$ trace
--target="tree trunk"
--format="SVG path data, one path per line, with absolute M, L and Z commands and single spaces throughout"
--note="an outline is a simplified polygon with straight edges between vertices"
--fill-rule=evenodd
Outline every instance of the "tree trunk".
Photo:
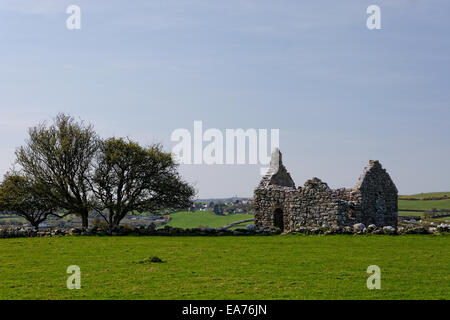
M 120 212 L 115 212 L 111 213 L 111 214 L 113 218 L 113 228 L 116 228 L 118 231 L 120 228 L 120 223 L 121 219 L 120 216 Z
M 88 213 L 84 213 L 81 215 L 82 223 L 82 227 L 83 229 L 87 229 L 88 227 Z

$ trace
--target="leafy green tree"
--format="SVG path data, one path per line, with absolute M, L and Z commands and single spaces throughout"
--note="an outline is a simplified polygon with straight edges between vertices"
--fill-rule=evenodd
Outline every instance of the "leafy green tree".
M 16 150 L 17 162 L 21 167 L 25 177 L 40 188 L 36 190 L 38 197 L 47 199 L 54 207 L 66 210 L 69 214 L 75 214 L 81 217 L 83 229 L 88 227 L 88 216 L 93 207 L 93 202 L 89 188 L 89 179 L 93 166 L 93 160 L 99 144 L 97 135 L 91 125 L 87 125 L 83 122 L 78 122 L 71 116 L 64 114 L 58 114 L 51 126 L 43 123 L 29 130 L 29 139 L 25 145 Z
M 56 214 L 56 209 L 51 202 L 44 198 L 39 197 L 36 191 L 39 187 L 35 185 L 25 177 L 16 173 L 7 173 L 0 185 L 0 211 L 5 211 L 14 213 L 26 219 L 33 227 L 38 228 L 39 224 L 46 220 L 49 215 Z
M 190 206 L 195 192 L 191 186 L 182 180 L 177 171 L 177 166 L 170 153 L 164 153 L 160 145 L 155 145 L 148 147 L 142 147 L 138 143 L 120 138 L 110 138 L 101 143 L 95 163 L 96 168 L 92 180 L 92 190 L 95 195 L 97 212 L 105 219 L 111 229 L 118 227 L 121 220 L 131 211 L 155 213 L 163 209 L 171 209 L 186 208 Z

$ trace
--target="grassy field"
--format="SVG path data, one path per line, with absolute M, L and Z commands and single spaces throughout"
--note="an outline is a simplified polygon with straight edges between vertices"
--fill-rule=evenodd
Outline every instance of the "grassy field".
M 403 211 L 399 211 L 398 214 L 400 216 L 412 216 L 420 218 L 423 217 L 423 212 L 419 212 Z
M 429 236 L 419 235 L 397 236 L 279 236 L 228 237 L 77 237 L 0 239 L 0 299 L 450 299 L 450 236 Z M 81 290 L 68 290 L 66 286 L 66 268 L 70 265 L 78 265 L 81 269 Z M 378 265 L 381 269 L 381 290 L 367 290 L 366 283 L 368 276 L 366 270 L 369 265 Z M 165 263 L 137 263 L 151 256 L 159 256 Z
M 440 209 L 450 209 L 450 199 L 446 199 L 444 200 L 398 200 L 398 203 L 400 211 L 405 209 L 422 210 L 429 210 L 433 208 Z
M 420 199 L 434 197 L 441 197 L 445 195 L 450 196 L 450 192 L 435 192 L 431 193 L 424 193 L 412 195 L 403 196 L 399 196 L 398 204 L 399 208 L 399 216 L 411 216 L 424 217 L 424 211 L 435 209 L 439 210 L 444 209 L 450 210 L 450 199 L 432 200 L 404 200 L 400 198 L 404 197 Z M 416 210 L 419 212 L 407 211 L 404 210 Z
M 167 225 L 174 227 L 185 228 L 193 228 L 201 226 L 204 227 L 212 227 L 216 228 L 225 226 L 233 222 L 253 218 L 253 215 L 249 214 L 234 214 L 222 216 L 217 215 L 212 212 L 204 211 L 182 211 L 170 215 L 170 220 Z

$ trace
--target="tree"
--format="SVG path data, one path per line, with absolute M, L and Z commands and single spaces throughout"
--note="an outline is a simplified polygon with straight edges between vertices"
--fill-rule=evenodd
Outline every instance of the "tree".
M 40 223 L 46 220 L 49 215 L 55 214 L 56 208 L 47 199 L 38 197 L 36 191 L 39 187 L 35 185 L 25 177 L 16 173 L 7 173 L 0 185 L 0 210 L 14 213 L 25 218 L 33 227 L 37 229 Z
M 40 187 L 36 191 L 38 196 L 46 199 L 55 207 L 65 210 L 69 213 L 79 215 L 82 220 L 82 228 L 88 228 L 88 216 L 93 207 L 93 203 L 89 187 L 89 179 L 93 166 L 92 162 L 98 147 L 98 138 L 91 125 L 87 125 L 83 122 L 76 122 L 73 117 L 63 114 L 58 114 L 54 120 L 53 124 L 48 126 L 44 122 L 29 130 L 29 139 L 25 145 L 16 150 L 17 163 L 22 167 L 25 177 Z
M 164 153 L 160 145 L 154 145 L 147 148 L 141 147 L 138 143 L 120 138 L 111 138 L 102 142 L 97 154 L 95 171 L 92 181 L 92 190 L 97 201 L 97 211 L 105 220 L 111 229 L 118 227 L 121 220 L 129 213 L 133 211 L 154 213 L 163 209 L 171 209 L 186 208 L 190 206 L 195 192 L 192 187 L 181 179 L 177 171 L 177 166 L 170 153 Z
M 223 215 L 224 208 L 224 204 L 222 203 L 218 203 L 214 205 L 214 209 L 213 210 L 216 215 Z

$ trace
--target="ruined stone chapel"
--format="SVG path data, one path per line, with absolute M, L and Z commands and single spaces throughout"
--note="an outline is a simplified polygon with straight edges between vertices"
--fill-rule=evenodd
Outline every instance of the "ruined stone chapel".
M 317 178 L 306 181 L 303 187 L 296 188 L 294 182 L 282 162 L 282 155 L 278 148 L 273 151 L 269 170 L 254 192 L 255 226 L 270 228 L 276 227 L 285 232 L 292 232 L 301 227 L 321 227 L 326 228 L 352 226 L 357 223 L 362 223 L 366 226 L 374 224 L 378 227 L 388 226 L 396 227 L 398 216 L 398 190 L 389 175 L 379 162 L 371 160 L 364 169 L 356 185 L 352 188 L 331 189 L 326 183 Z

